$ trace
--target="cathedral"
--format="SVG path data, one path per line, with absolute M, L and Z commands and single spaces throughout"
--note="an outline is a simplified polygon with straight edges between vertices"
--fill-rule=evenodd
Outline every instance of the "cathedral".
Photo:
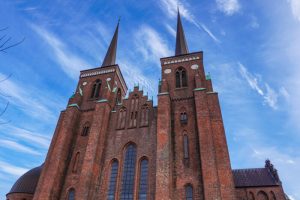
M 175 56 L 160 58 L 161 68 L 161 78 L 158 84 L 157 107 L 144 93 L 137 85 L 127 94 L 128 88 L 116 60 L 119 22 L 117 26 L 101 67 L 81 71 L 76 91 L 70 98 L 66 107 L 61 113 L 44 163 L 40 166 L 30 170 L 18 179 L 6 196 L 6 200 L 188 200 L 287 200 L 277 171 L 268 159 L 262 168 L 232 169 L 230 161 L 218 95 L 214 90 L 210 76 L 205 74 L 203 62 L 203 52 L 189 52 L 179 12 L 178 12 Z

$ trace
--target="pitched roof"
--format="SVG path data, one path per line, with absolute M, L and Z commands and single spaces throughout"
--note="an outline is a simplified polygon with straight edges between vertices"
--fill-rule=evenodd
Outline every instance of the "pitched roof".
M 233 170 L 232 169 L 235 186 L 236 187 L 253 187 L 272 186 L 277 186 L 281 184 L 277 181 L 275 179 L 272 175 L 267 168 L 253 168 L 251 169 L 239 169 Z

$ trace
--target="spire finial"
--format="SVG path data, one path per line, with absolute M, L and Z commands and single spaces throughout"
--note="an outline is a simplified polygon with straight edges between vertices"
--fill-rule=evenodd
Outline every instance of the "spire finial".
M 179 6 L 177 6 L 178 12 L 177 22 L 177 26 L 176 43 L 175 56 L 189 53 L 188 48 L 186 41 L 184 32 L 182 24 L 180 15 Z
M 115 32 L 114 33 L 113 37 L 110 44 L 105 57 L 102 64 L 102 67 L 106 66 L 115 65 L 116 59 L 117 46 L 118 36 L 118 31 L 119 27 L 120 17 L 119 17 Z

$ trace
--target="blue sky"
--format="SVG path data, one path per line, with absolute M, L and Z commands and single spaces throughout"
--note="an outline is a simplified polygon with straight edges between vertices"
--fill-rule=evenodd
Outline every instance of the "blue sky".
M 300 107 L 299 103 L 300 93 L 300 0 L 189 0 L 153 0 L 141 1 L 127 0 L 121 1 L 115 0 L 105 1 L 87 0 L 83 1 L 59 0 L 48 1 L 42 0 L 0 0 L 0 28 L 8 27 L 4 34 L 10 35 L 13 41 L 18 41 L 25 37 L 25 41 L 20 45 L 0 54 L 0 81 L 12 73 L 9 79 L 0 83 L 0 108 L 4 108 L 7 102 L 11 102 L 8 109 L 0 119 L 0 197 L 4 196 L 17 178 L 29 169 L 39 165 L 44 161 L 60 111 L 64 109 L 76 86 L 80 70 L 97 67 L 101 64 L 116 25 L 119 16 L 121 16 L 117 60 L 130 89 L 137 83 L 156 100 L 157 88 L 160 71 L 159 58 L 174 55 L 177 3 L 180 8 L 190 52 L 204 50 L 205 71 L 211 74 L 215 90 L 219 93 L 231 159 L 232 167 L 237 168 L 263 167 L 265 158 L 270 158 L 278 170 L 286 193 L 293 199 L 300 199 L 299 169 L 300 163 L 300 122 Z

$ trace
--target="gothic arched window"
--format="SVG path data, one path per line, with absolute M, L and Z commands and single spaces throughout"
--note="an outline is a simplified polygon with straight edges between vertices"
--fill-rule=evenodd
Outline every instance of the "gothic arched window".
M 179 67 L 176 71 L 176 88 L 186 87 L 187 85 L 187 75 L 186 71 L 183 67 Z
M 123 107 L 119 110 L 118 123 L 117 128 L 120 129 L 121 129 L 125 128 L 126 116 L 126 109 L 127 108 Z
M 122 99 L 121 89 L 119 88 L 118 87 L 116 98 L 116 104 L 120 104 L 121 103 Z
M 75 200 L 75 189 L 73 188 L 71 188 L 68 193 L 68 200 Z
M 114 160 L 111 165 L 110 180 L 108 192 L 108 196 L 107 199 L 110 200 L 115 200 L 115 194 L 117 181 L 118 171 L 118 161 L 116 160 Z
M 269 200 L 268 195 L 263 191 L 259 191 L 257 195 L 257 200 Z
M 75 156 L 72 170 L 73 173 L 76 173 L 78 168 L 79 158 L 80 158 L 80 154 L 78 151 Z
M 81 136 L 87 136 L 89 133 L 90 127 L 89 123 L 85 123 L 85 124 L 82 130 Z
M 193 200 L 193 187 L 189 184 L 185 186 L 185 192 L 186 200 Z
M 140 172 L 139 189 L 139 200 L 147 200 L 148 186 L 148 160 L 144 158 L 141 162 L 140 165 Z
M 189 142 L 187 134 L 184 134 L 183 140 L 184 150 L 184 159 L 188 159 L 189 157 Z
M 101 85 L 101 80 L 99 79 L 97 79 L 93 85 L 92 89 L 91 98 L 98 98 L 100 93 Z
M 148 126 L 149 116 L 149 107 L 146 103 L 141 109 L 141 121 L 140 119 L 141 123 L 141 126 Z
M 123 200 L 133 200 L 134 196 L 134 187 L 135 173 L 136 153 L 136 147 L 132 144 L 130 144 L 126 149 L 125 157 L 123 165 L 122 185 L 121 191 L 121 195 L 120 199 Z
M 186 112 L 182 112 L 180 115 L 180 121 L 182 124 L 186 124 L 188 119 L 187 114 Z

